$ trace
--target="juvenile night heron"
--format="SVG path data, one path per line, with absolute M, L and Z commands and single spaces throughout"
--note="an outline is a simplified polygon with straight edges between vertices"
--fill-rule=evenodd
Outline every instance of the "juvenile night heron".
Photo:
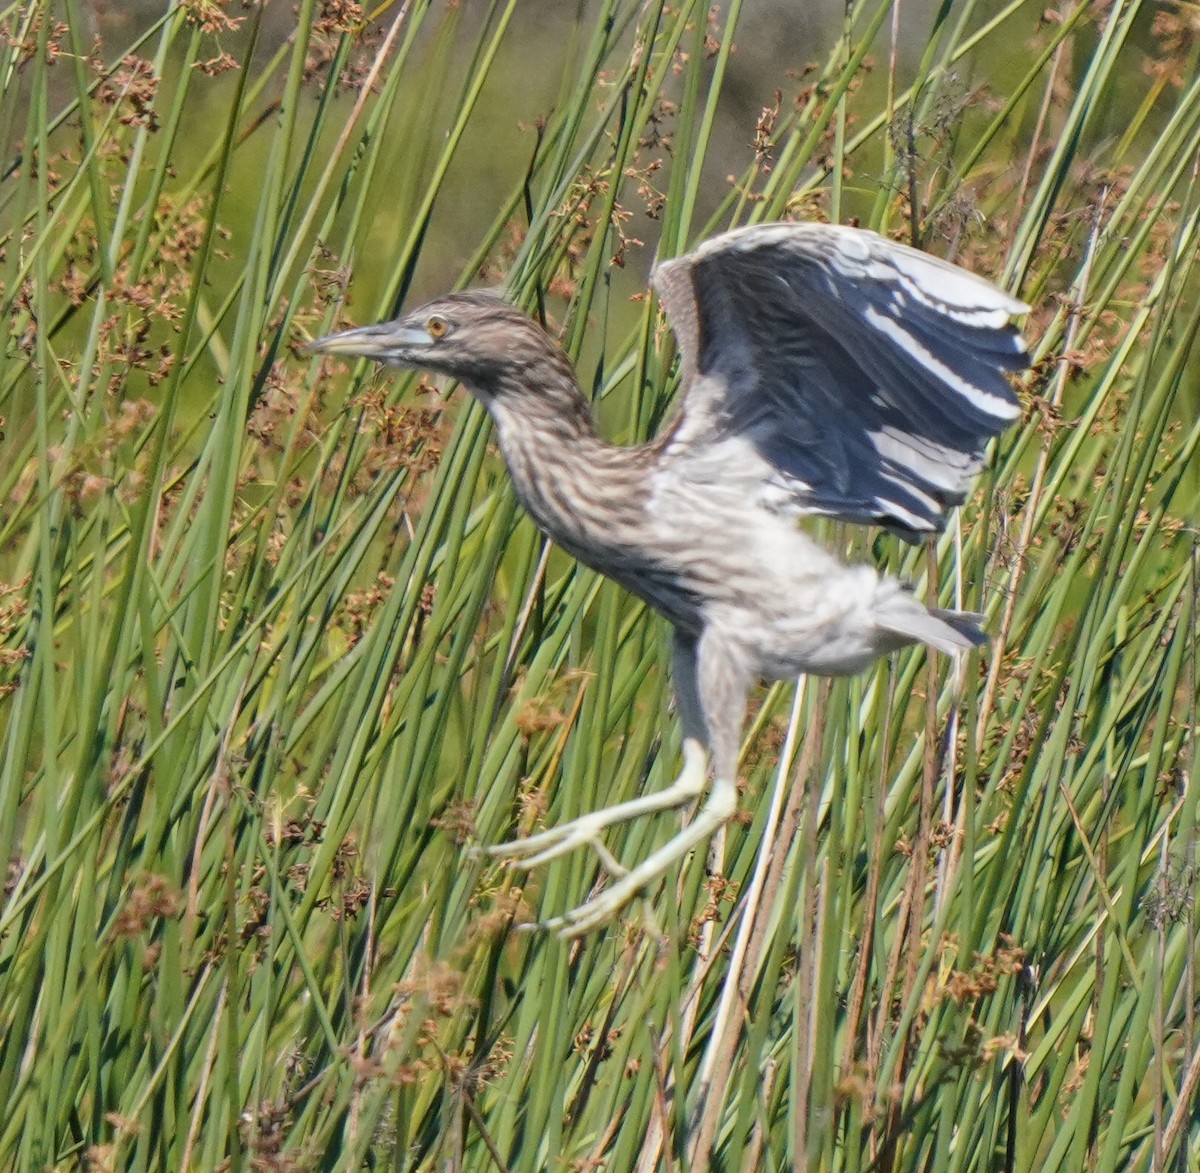
M 984 642 L 977 616 L 927 607 L 903 584 L 867 566 L 846 566 L 800 530 L 797 516 L 816 515 L 887 527 L 909 538 L 941 530 L 983 463 L 984 446 L 1020 414 L 1005 373 L 1026 366 L 1026 346 L 1009 320 L 1029 307 L 963 269 L 865 230 L 816 224 L 767 224 L 728 232 L 655 269 L 654 284 L 678 339 L 682 386 L 680 411 L 654 441 L 624 449 L 602 440 L 568 358 L 535 322 L 491 293 L 465 292 L 438 299 L 392 322 L 345 331 L 314 342 L 311 349 L 444 373 L 463 383 L 489 410 L 518 498 L 544 533 L 582 562 L 609 576 L 662 613 L 674 627 L 673 674 L 683 738 L 683 768 L 672 785 L 491 850 L 533 866 L 589 844 L 615 879 L 598 896 L 547 924 L 569 936 L 601 924 L 734 814 L 739 741 L 748 694 L 757 678 L 855 674 L 883 655 L 915 642 L 952 654 Z M 617 863 L 599 836 L 609 826 L 687 803 L 703 794 L 711 774 L 709 796 L 688 826 L 628 872 Z

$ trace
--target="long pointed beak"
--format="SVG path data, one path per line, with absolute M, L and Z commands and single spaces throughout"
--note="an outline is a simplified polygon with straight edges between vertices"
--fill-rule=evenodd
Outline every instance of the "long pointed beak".
M 393 321 L 339 332 L 310 342 L 303 349 L 312 352 L 370 358 L 382 362 L 407 360 L 413 351 L 430 346 L 433 341 L 424 330 L 404 327 Z

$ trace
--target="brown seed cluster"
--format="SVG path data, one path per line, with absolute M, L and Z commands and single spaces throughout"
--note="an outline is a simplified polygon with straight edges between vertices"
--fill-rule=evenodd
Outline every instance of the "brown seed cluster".
M 200 28 L 202 32 L 212 35 L 234 32 L 242 23 L 245 17 L 231 17 L 227 10 L 229 0 L 183 0 L 181 6 L 189 23 Z
M 159 121 L 155 105 L 160 80 L 156 74 L 152 62 L 134 55 L 123 58 L 119 69 L 103 79 L 96 92 L 97 99 L 103 104 L 116 108 L 118 119 L 123 125 L 141 127 L 152 132 L 159 129 Z
M 114 919 L 111 931 L 114 938 L 132 938 L 140 936 L 148 931 L 154 921 L 160 919 L 175 919 L 183 910 L 182 894 L 165 876 L 147 872 L 134 882 L 121 909 Z
M 357 92 L 362 89 L 375 61 L 377 48 L 384 35 L 383 25 L 366 23 L 362 5 L 351 0 L 322 0 L 310 34 L 304 74 L 305 83 L 322 92 L 329 85 L 336 92 L 348 91 Z M 340 72 L 330 77 L 330 68 L 337 58 L 345 37 L 350 39 L 349 51 L 345 54 Z
M 973 966 L 969 970 L 952 969 L 946 974 L 938 992 L 938 998 L 948 998 L 960 1006 L 996 992 L 1002 979 L 1020 973 L 1025 964 L 1025 951 L 1011 942 L 1003 943 L 991 954 L 975 953 Z
M 28 576 L 15 583 L 0 583 L 0 699 L 15 691 L 19 683 L 21 667 L 29 658 L 31 654 L 25 643 L 24 637 L 29 610 L 28 589 L 32 579 Z

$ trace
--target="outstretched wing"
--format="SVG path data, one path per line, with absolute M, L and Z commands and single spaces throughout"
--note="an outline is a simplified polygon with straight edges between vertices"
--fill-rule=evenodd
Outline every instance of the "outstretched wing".
M 943 528 L 947 509 L 961 502 L 983 462 L 984 446 L 1018 416 L 1020 407 L 1005 374 L 1027 366 L 1025 343 L 1008 319 L 1029 309 L 985 280 L 949 263 L 862 229 L 816 224 L 770 224 L 736 230 L 711 239 L 691 254 L 657 266 L 653 280 L 680 344 L 685 397 L 672 445 L 712 445 L 735 435 L 749 440 L 770 467 L 773 486 L 797 511 L 884 524 L 910 536 Z

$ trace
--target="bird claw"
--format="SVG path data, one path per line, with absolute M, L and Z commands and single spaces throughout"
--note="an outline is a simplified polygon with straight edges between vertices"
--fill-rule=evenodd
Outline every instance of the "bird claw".
M 606 871 L 616 877 L 623 877 L 629 871 L 616 858 L 600 838 L 599 832 L 606 824 L 591 816 L 585 816 L 528 837 L 498 845 L 480 849 L 482 853 L 492 857 L 504 859 L 506 866 L 530 869 L 544 864 L 582 847 L 590 847 L 597 855 Z
M 608 923 L 633 899 L 666 873 L 671 866 L 712 835 L 735 812 L 737 796 L 736 787 L 732 782 L 717 779 L 708 800 L 689 825 L 631 870 L 625 872 L 615 882 L 575 909 L 543 922 L 543 927 L 564 939 L 573 939 L 584 935 Z M 570 831 L 572 824 L 566 824 L 563 829 Z
M 599 892 L 596 896 L 568 912 L 541 922 L 541 926 L 564 940 L 581 937 L 611 921 L 622 909 L 644 889 L 645 883 L 632 873 L 627 873 L 615 883 Z
M 611 920 L 630 900 L 664 874 L 671 864 L 708 836 L 732 814 L 736 806 L 736 786 L 723 778 L 715 780 L 707 802 L 700 809 L 691 823 L 631 871 L 619 862 L 602 840 L 600 833 L 608 827 L 681 806 L 699 795 L 705 786 L 707 755 L 700 741 L 685 738 L 683 771 L 669 788 L 576 818 L 527 837 L 496 846 L 476 848 L 473 854 L 504 859 L 506 866 L 527 869 L 547 863 L 581 847 L 590 847 L 615 882 L 579 907 L 539 925 L 522 926 L 527 929 L 542 927 L 567 938 L 582 936 Z

